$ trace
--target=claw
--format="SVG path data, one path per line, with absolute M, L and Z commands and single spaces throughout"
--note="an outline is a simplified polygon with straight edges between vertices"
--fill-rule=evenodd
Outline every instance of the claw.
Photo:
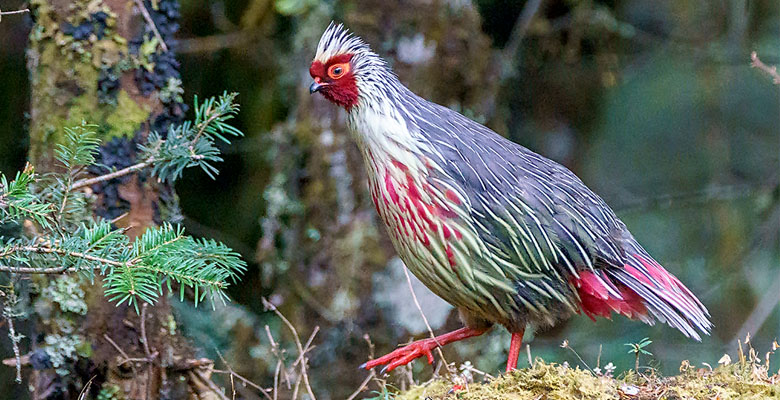
M 431 349 L 437 347 L 437 343 L 429 338 L 413 343 L 405 347 L 400 348 L 382 357 L 370 361 L 361 365 L 361 368 L 370 369 L 376 366 L 385 365 L 379 373 L 382 374 L 389 372 L 398 367 L 407 364 L 413 360 L 420 357 L 425 356 L 429 364 L 433 364 L 434 358 Z
M 379 374 L 389 372 L 398 367 L 409 363 L 415 359 L 424 356 L 427 358 L 428 364 L 433 364 L 434 358 L 432 351 L 434 349 L 452 342 L 479 335 L 487 331 L 487 328 L 476 329 L 476 328 L 465 327 L 434 338 L 419 340 L 376 359 L 368 361 L 360 366 L 361 369 L 371 369 L 377 366 L 384 365 Z
M 367 366 L 367 363 L 367 362 L 366 362 L 362 364 L 358 367 L 359 370 L 364 369 L 369 369 L 365 367 Z

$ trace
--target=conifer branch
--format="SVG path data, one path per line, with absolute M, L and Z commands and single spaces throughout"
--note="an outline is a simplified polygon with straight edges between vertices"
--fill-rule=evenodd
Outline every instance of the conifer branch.
M 90 278 L 97 274 L 103 275 L 104 293 L 110 300 L 134 306 L 137 311 L 140 302 L 153 303 L 166 291 L 171 292 L 175 283 L 183 300 L 187 287 L 193 291 L 196 305 L 207 296 L 225 299 L 224 290 L 244 272 L 246 264 L 237 253 L 223 244 L 212 240 L 197 239 L 184 235 L 183 228 L 166 223 L 161 226 L 150 228 L 140 237 L 131 242 L 122 229 L 113 229 L 111 221 L 93 218 L 88 208 L 88 198 L 79 189 L 147 169 L 161 180 L 172 181 L 178 178 L 186 167 L 199 166 L 212 177 L 219 171 L 210 163 L 221 161 L 215 141 L 219 140 L 229 143 L 228 137 L 242 136 L 241 132 L 227 123 L 237 112 L 236 95 L 225 93 L 217 99 L 209 98 L 200 106 L 195 98 L 195 119 L 170 128 L 165 136 L 151 132 L 146 144 L 138 146 L 140 163 L 93 178 L 76 179 L 87 166 L 95 165 L 100 143 L 95 134 L 96 126 L 87 124 L 65 129 L 65 141 L 55 147 L 55 156 L 66 172 L 54 172 L 38 178 L 30 165 L 10 182 L 0 173 L 0 223 L 20 224 L 27 220 L 35 221 L 40 228 L 28 237 L 16 238 L 0 237 L 0 272 L 18 274 L 57 274 L 83 272 Z
M 142 161 L 129 167 L 96 177 L 76 181 L 72 186 L 72 190 L 78 190 L 102 182 L 117 178 L 151 167 L 153 175 L 164 181 L 176 180 L 187 167 L 200 166 L 212 179 L 219 172 L 208 162 L 217 162 L 222 160 L 214 143 L 215 139 L 230 143 L 224 134 L 235 137 L 243 136 L 242 132 L 226 123 L 235 116 L 240 107 L 235 103 L 236 93 L 224 93 L 218 99 L 210 98 L 199 107 L 197 97 L 195 101 L 196 117 L 194 123 L 186 122 L 176 127 L 171 127 L 165 138 L 156 132 L 151 132 L 147 145 L 139 145 Z

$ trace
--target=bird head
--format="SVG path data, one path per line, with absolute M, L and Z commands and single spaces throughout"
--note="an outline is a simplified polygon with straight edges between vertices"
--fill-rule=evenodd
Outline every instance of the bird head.
M 341 24 L 336 24 L 332 22 L 321 37 L 317 49 L 316 55 L 310 67 L 309 72 L 313 79 L 309 89 L 311 94 L 318 92 L 322 94 L 325 98 L 349 111 L 358 104 L 361 98 L 366 96 L 371 90 L 370 75 L 381 76 L 386 72 L 387 68 L 384 61 L 370 49 L 368 45 L 358 37 L 354 36 Z

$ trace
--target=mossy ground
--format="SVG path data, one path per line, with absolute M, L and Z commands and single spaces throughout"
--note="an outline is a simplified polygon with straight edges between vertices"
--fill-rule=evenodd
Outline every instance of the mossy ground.
M 591 399 L 635 399 L 639 400 L 660 399 L 780 399 L 780 376 L 768 374 L 766 365 L 756 362 L 745 362 L 729 365 L 723 365 L 711 370 L 692 367 L 685 361 L 678 376 L 660 377 L 655 374 L 641 375 L 629 372 L 618 378 L 594 374 L 589 371 L 558 364 L 548 363 L 538 360 L 533 367 L 517 370 L 485 383 L 474 383 L 454 393 L 450 393 L 454 383 L 445 379 L 437 379 L 395 395 L 394 400 L 432 399 L 492 400 Z

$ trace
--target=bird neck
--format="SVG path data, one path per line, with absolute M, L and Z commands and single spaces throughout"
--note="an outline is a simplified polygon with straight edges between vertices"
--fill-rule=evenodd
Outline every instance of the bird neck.
M 366 163 L 370 161 L 375 164 L 373 168 L 401 164 L 411 169 L 418 170 L 423 168 L 423 148 L 427 142 L 413 123 L 411 104 L 409 100 L 414 95 L 392 76 L 391 80 L 365 91 L 366 95 L 360 97 L 357 105 L 348 112 L 348 124 L 353 137 L 358 146 L 366 157 Z

